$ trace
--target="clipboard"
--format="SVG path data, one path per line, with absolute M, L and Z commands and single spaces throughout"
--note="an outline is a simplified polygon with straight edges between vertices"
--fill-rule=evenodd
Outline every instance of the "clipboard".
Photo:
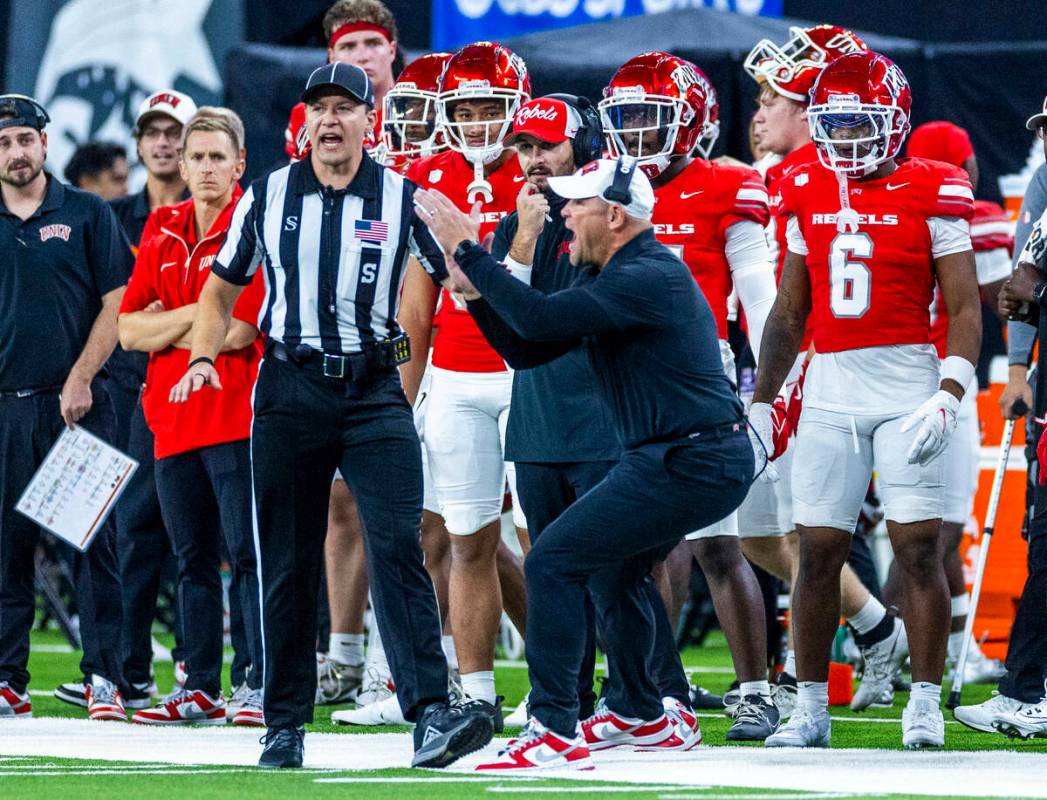
M 63 430 L 16 504 L 15 509 L 45 529 L 82 552 L 88 549 L 139 465 L 136 461 L 83 428 L 75 426 Z

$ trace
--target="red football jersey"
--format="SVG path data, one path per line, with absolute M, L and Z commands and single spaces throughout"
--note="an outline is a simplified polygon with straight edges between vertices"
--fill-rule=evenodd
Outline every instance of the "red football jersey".
M 733 289 L 730 268 L 725 253 L 727 228 L 740 221 L 752 220 L 764 227 L 769 219 L 766 189 L 759 174 L 754 169 L 722 165 L 696 158 L 683 171 L 655 190 L 656 201 L 652 220 L 658 240 L 671 249 L 684 261 L 708 301 L 717 324 L 718 336 L 727 339 L 727 299 Z
M 488 343 L 468 311 L 457 308 L 445 289 L 436 320 L 438 328 L 433 345 L 433 365 L 439 368 L 463 372 L 495 372 L 507 370 L 504 361 Z M 474 180 L 474 166 L 458 152 L 448 150 L 413 162 L 408 168 L 407 177 L 424 188 L 438 190 L 447 196 L 463 211 L 469 212 L 471 207 L 467 197 L 467 188 Z M 524 179 L 515 153 L 485 179 L 491 184 L 493 199 L 481 207 L 483 218 L 480 230 L 480 241 L 494 230 L 499 220 L 516 210 L 516 200 Z
M 973 250 L 977 254 L 999 249 L 1005 249 L 1009 255 L 1013 255 L 1014 245 L 1014 223 L 1003 208 L 997 204 L 989 201 L 974 200 L 974 215 L 971 221 L 971 235 Z M 931 311 L 931 340 L 938 352 L 940 358 L 945 358 L 948 327 L 948 313 L 937 285 Z M 979 283 L 983 282 L 983 276 L 979 273 Z M 987 282 L 997 279 L 994 277 Z
M 811 316 L 814 344 L 818 354 L 878 346 L 928 343 L 930 339 L 929 309 L 935 283 L 931 236 L 927 221 L 931 217 L 959 217 L 970 220 L 973 215 L 973 194 L 965 172 L 944 163 L 919 159 L 899 159 L 897 170 L 885 178 L 849 182 L 849 203 L 859 216 L 858 232 L 838 232 L 836 219 L 840 204 L 836 174 L 816 163 L 796 168 L 781 185 L 783 211 L 795 217 L 807 248 L 806 264 L 810 275 L 812 302 Z
M 787 246 L 786 239 L 786 226 L 788 215 L 782 211 L 781 196 L 782 181 L 795 169 L 806 164 L 818 162 L 817 148 L 812 141 L 788 154 L 778 163 L 768 168 L 764 177 L 767 188 L 772 230 L 777 247 L 776 256 L 776 277 L 780 280 Z

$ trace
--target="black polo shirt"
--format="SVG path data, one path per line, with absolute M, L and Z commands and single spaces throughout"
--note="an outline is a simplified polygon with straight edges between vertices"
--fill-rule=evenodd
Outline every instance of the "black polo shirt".
M 25 222 L 7 210 L 0 195 L 0 251 L 5 255 L 0 265 L 0 392 L 61 386 L 83 349 L 92 326 L 102 306 L 101 297 L 127 283 L 134 263 L 129 243 L 108 204 L 97 196 L 71 187 L 48 175 L 47 191 L 41 206 Z

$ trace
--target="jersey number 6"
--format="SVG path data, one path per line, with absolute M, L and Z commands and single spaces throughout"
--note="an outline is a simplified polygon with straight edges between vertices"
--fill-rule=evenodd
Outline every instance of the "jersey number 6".
M 867 264 L 852 259 L 871 259 L 873 252 L 873 242 L 867 233 L 840 233 L 832 242 L 830 248 L 830 307 L 835 317 L 856 319 L 861 317 L 869 310 L 871 294 L 871 272 Z

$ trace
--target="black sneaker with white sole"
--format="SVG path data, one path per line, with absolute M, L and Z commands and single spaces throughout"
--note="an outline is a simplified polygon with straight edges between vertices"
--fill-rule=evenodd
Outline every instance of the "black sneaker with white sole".
M 692 685 L 690 688 L 690 704 L 693 709 L 698 710 L 724 711 L 724 697 L 715 694 L 700 686 Z
M 54 697 L 69 704 L 81 707 L 86 708 L 88 704 L 86 696 L 86 686 L 82 679 L 81 680 L 64 683 L 55 688 L 53 692 Z
M 778 730 L 780 719 L 779 711 L 772 702 L 758 695 L 748 695 L 743 697 L 737 705 L 733 723 L 726 735 L 726 741 L 763 741 Z
M 499 734 L 504 731 L 504 727 L 503 706 L 504 696 L 498 695 L 495 699 L 494 705 L 482 699 L 466 698 L 457 705 L 474 708 L 488 715 L 491 719 L 494 733 Z
M 258 767 L 270 769 L 302 768 L 304 756 L 304 727 L 283 726 L 268 729 L 266 733 L 260 740 L 264 747 L 258 763 Z
M 411 767 L 443 768 L 449 765 L 463 756 L 476 751 L 488 744 L 493 737 L 493 723 L 489 712 L 477 706 L 480 701 L 472 701 L 459 705 L 440 703 L 429 705 L 421 712 L 414 731 L 415 752 Z

